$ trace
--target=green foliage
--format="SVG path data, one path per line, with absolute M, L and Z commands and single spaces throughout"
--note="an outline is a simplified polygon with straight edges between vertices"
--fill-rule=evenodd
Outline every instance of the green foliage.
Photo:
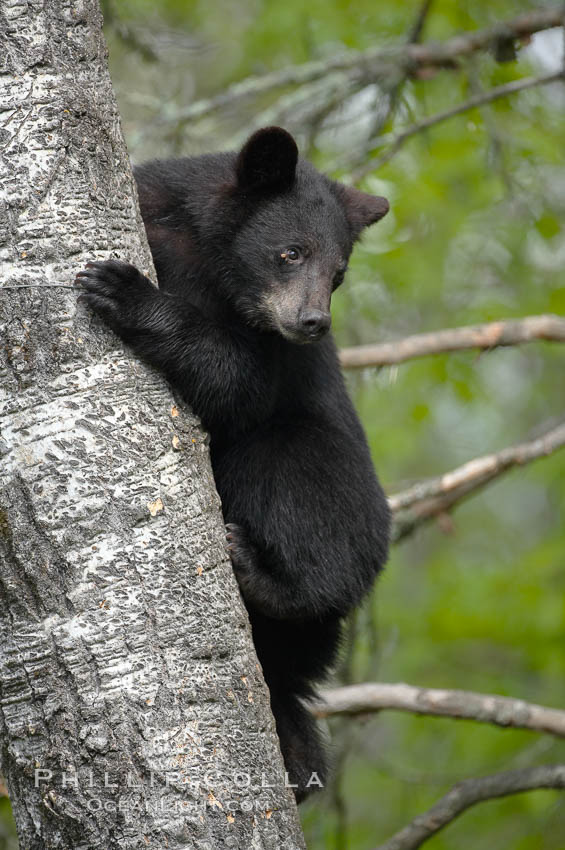
M 11 814 L 10 804 L 8 798 L 0 796 L 0 850 L 17 850 L 18 845 L 15 828 Z

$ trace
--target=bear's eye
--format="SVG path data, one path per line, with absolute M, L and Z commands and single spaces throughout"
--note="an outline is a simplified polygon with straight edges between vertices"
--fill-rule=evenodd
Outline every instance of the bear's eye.
M 280 254 L 280 258 L 283 263 L 287 263 L 289 264 L 298 262 L 302 257 L 301 251 L 296 247 L 290 247 L 283 250 Z

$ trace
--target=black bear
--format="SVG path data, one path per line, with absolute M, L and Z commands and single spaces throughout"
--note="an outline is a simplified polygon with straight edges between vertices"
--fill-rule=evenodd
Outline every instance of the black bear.
M 233 567 L 250 616 L 256 649 L 267 681 L 285 763 L 298 800 L 326 777 L 324 749 L 318 729 L 303 701 L 315 695 L 313 684 L 323 678 L 336 660 L 342 619 L 364 596 L 387 557 L 390 520 L 388 505 L 375 475 L 364 434 L 345 389 L 330 329 L 330 295 L 342 282 L 352 248 L 363 228 L 379 220 L 389 210 L 387 201 L 332 181 L 299 157 L 295 139 L 281 128 L 272 127 L 257 131 L 238 152 L 150 162 L 135 170 L 141 209 L 158 277 L 159 290 L 134 267 L 114 260 L 90 263 L 77 277 L 89 304 L 137 354 L 161 369 L 197 413 L 209 433 L 212 464 L 224 516 Z

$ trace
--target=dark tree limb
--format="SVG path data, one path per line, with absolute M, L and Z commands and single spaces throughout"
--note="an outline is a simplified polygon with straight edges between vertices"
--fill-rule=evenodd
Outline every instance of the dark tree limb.
M 433 0 L 423 0 L 414 20 L 409 30 L 407 40 L 407 44 L 415 44 L 420 42 L 427 19 L 433 4 Z
M 415 687 L 404 683 L 362 683 L 324 690 L 319 701 L 314 704 L 313 710 L 318 717 L 365 714 L 385 710 L 398 710 L 423 715 L 473 720 L 479 722 L 492 724 L 507 728 L 518 728 L 545 733 L 565 738 L 565 711 L 546 707 L 518 699 L 489 694 L 483 694 L 461 690 L 435 689 Z
M 555 82 L 564 78 L 563 71 L 510 82 L 474 96 L 462 103 L 431 116 L 411 126 L 391 139 L 374 139 L 373 144 L 383 144 L 390 143 L 390 148 L 381 156 L 372 160 L 361 169 L 357 170 L 353 176 L 355 180 L 360 180 L 367 174 L 376 170 L 390 160 L 411 137 L 444 121 L 483 105 L 533 87 Z
M 433 518 L 446 513 L 465 498 L 508 470 L 516 466 L 521 466 L 548 455 L 565 446 L 565 421 L 541 434 L 537 438 L 508 447 L 499 452 L 486 455 L 474 459 L 441 476 L 420 482 L 404 491 L 390 496 L 389 503 L 393 512 L 393 541 L 397 542 L 412 533 L 416 527 Z
M 498 321 L 472 326 L 441 330 L 434 332 L 413 335 L 396 341 L 346 348 L 340 351 L 341 366 L 346 369 L 354 369 L 398 364 L 414 358 L 453 351 L 470 349 L 491 350 L 498 347 L 518 345 L 538 340 L 565 342 L 565 319 L 556 315 L 548 314 L 519 319 Z
M 464 102 L 435 114 L 412 125 L 405 130 L 392 137 L 376 138 L 367 143 L 367 148 L 390 145 L 384 154 L 376 158 L 372 159 L 354 172 L 352 176 L 354 181 L 359 181 L 368 174 L 373 172 L 392 159 L 410 138 L 434 126 L 451 118 L 491 102 L 534 87 L 544 85 L 561 80 L 565 80 L 565 73 L 561 70 L 554 73 L 513 81 L 473 96 Z
M 359 89 L 358 73 L 355 68 L 348 71 L 339 70 L 329 71 L 325 76 L 308 81 L 291 91 L 286 90 L 263 110 L 255 115 L 251 124 L 247 124 L 239 133 L 232 134 L 232 144 L 236 147 L 244 143 L 250 130 L 276 124 L 299 127 L 307 136 L 307 150 L 312 144 L 317 132 L 324 123 L 325 119 Z M 381 129 L 394 115 L 400 94 L 409 74 L 409 67 L 399 65 L 396 69 L 392 69 L 380 80 L 378 99 L 379 110 L 372 123 L 371 135 L 378 135 Z M 407 44 L 419 42 L 433 0 L 424 0 L 407 34 Z
M 399 67 L 397 75 L 392 75 L 380 86 L 381 96 L 386 100 L 386 108 L 373 121 L 370 134 L 378 137 L 388 121 L 394 118 L 402 92 L 409 75 L 409 69 L 406 65 L 403 69 Z M 433 4 L 433 0 L 423 0 L 418 9 L 416 15 L 409 28 L 406 39 L 406 44 L 418 44 L 421 40 L 427 19 Z
M 257 77 L 250 77 L 229 87 L 219 95 L 197 101 L 185 109 L 178 111 L 170 120 L 177 122 L 195 121 L 224 107 L 231 107 L 243 99 L 288 86 L 303 85 L 325 77 L 333 71 L 342 71 L 354 73 L 360 86 L 398 72 L 398 68 L 407 68 L 410 75 L 415 75 L 424 68 L 452 68 L 460 58 L 491 47 L 502 37 L 514 39 L 524 38 L 536 32 L 561 25 L 562 13 L 559 7 L 554 6 L 533 10 L 491 27 L 461 34 L 442 42 L 432 42 L 425 44 L 410 43 L 397 47 L 386 48 L 376 47 L 362 52 L 350 51 L 333 56 L 329 60 L 315 61 L 293 66 Z
M 457 784 L 429 810 L 416 818 L 379 847 L 375 850 L 415 850 L 469 808 L 477 803 L 526 791 L 540 789 L 565 789 L 565 765 L 556 764 L 503 772 L 482 778 L 465 780 Z

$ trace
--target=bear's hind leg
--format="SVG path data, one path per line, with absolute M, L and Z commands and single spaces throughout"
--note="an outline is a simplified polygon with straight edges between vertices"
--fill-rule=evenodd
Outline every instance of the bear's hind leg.
M 324 789 L 328 774 L 327 756 L 323 739 L 315 720 L 305 705 L 293 694 L 278 694 L 271 691 L 271 706 L 275 719 L 289 784 L 292 788 L 298 803 L 302 802 L 313 791 Z

